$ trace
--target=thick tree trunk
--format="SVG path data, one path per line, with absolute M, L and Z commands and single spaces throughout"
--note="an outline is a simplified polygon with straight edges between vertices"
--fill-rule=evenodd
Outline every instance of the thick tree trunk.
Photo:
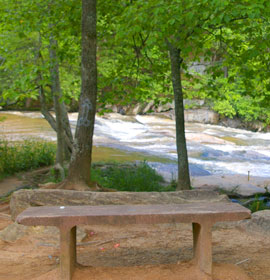
M 190 180 L 188 160 L 185 133 L 184 112 L 183 95 L 181 79 L 181 70 L 180 72 L 182 60 L 180 56 L 180 50 L 172 45 L 171 43 L 167 42 L 167 45 L 169 49 L 171 64 L 171 71 L 174 94 L 175 108 L 176 132 L 176 141 L 178 160 L 178 175 L 177 190 L 186 190 L 190 189 Z
M 79 107 L 79 113 L 72 155 L 69 170 L 69 174 L 67 180 L 67 185 L 73 185 L 72 189 L 82 189 L 82 186 L 91 186 L 91 181 L 90 177 L 91 167 L 92 143 L 94 127 L 96 107 L 97 85 L 96 47 L 96 0 L 82 0 L 82 80 L 82 84 Z

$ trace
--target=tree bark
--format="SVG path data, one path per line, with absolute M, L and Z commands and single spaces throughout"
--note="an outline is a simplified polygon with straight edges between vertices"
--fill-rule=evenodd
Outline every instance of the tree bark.
M 178 160 L 178 175 L 177 190 L 186 190 L 190 189 L 190 180 L 188 160 L 185 133 L 184 111 L 183 96 L 182 86 L 181 79 L 181 66 L 182 60 L 180 56 L 180 49 L 179 49 L 169 42 L 167 40 L 167 45 L 169 50 L 171 63 L 171 72 L 173 88 L 174 93 L 175 109 L 176 131 L 176 141 Z
M 69 184 L 73 185 L 72 189 L 81 189 L 82 185 L 86 187 L 91 185 L 91 167 L 92 145 L 96 109 L 97 87 L 97 77 L 96 54 L 96 0 L 82 0 L 82 67 L 81 71 L 82 75 L 82 84 L 79 105 L 79 112 L 72 155 L 67 180 Z
M 52 128 L 57 134 L 57 127 L 56 120 L 53 115 L 49 112 L 49 110 L 47 106 L 46 98 L 43 86 L 41 82 L 43 79 L 41 70 L 38 70 L 37 85 L 38 83 L 39 93 L 39 99 L 41 107 L 41 112 Z M 66 152 L 68 149 L 68 156 L 64 156 L 67 161 L 68 159 L 69 161 L 72 150 L 73 142 L 73 138 L 70 125 L 69 123 L 67 111 L 63 102 L 60 102 L 60 106 L 62 114 L 64 131 L 65 149 Z M 39 34 L 39 45 L 37 51 L 37 64 L 39 65 L 43 63 L 43 60 L 41 52 L 41 47 L 42 43 L 41 41 L 41 37 Z M 59 76 L 59 66 L 57 63 L 57 66 L 55 70 L 58 74 L 58 81 L 59 87 L 61 91 L 60 85 Z M 53 55 L 51 56 L 56 56 L 56 51 Z M 52 91 L 54 90 L 52 84 Z M 60 90 L 60 98 L 61 98 L 61 92 Z M 53 72 L 52 75 L 54 75 Z
M 61 93 L 59 73 L 59 67 L 57 55 L 56 51 L 58 46 L 57 42 L 53 37 L 51 34 L 50 39 L 49 49 L 50 59 L 50 64 L 51 86 L 51 90 L 53 98 L 56 124 L 57 142 L 56 164 L 60 165 L 60 167 L 63 171 L 63 168 L 65 156 L 65 152 L 64 129 L 62 111 L 62 107 L 60 104 Z

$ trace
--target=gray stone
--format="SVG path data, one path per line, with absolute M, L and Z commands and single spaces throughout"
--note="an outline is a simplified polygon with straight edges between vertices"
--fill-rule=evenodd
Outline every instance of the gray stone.
M 210 124 L 218 124 L 219 120 L 219 114 L 213 111 L 206 109 L 198 109 L 194 110 L 190 109 L 192 110 L 185 110 L 185 121 L 188 122 L 194 122 Z
M 240 227 L 241 227 L 250 232 L 258 232 L 263 233 L 261 234 L 268 233 L 269 238 L 270 230 L 270 210 L 262 210 L 264 211 L 260 211 L 253 213 L 250 220 L 244 220 L 239 222 Z
M 208 176 L 203 176 L 193 177 L 191 181 L 192 186 L 196 188 L 204 189 L 204 188 L 216 190 L 221 189 L 227 192 L 229 192 L 241 195 L 241 196 L 246 197 L 252 196 L 256 194 L 260 194 L 265 193 L 265 189 L 261 187 L 256 185 L 253 181 L 251 182 L 247 182 L 249 181 L 243 179 L 247 176 L 239 175 L 228 175 L 224 176 L 218 175 L 212 175 Z
M 174 109 L 174 103 L 167 103 L 163 104 L 160 104 L 155 110 L 155 112 L 159 113 L 168 111 Z
M 205 104 L 205 100 L 199 99 L 184 99 L 184 105 L 193 106 L 203 106 Z
M 157 173 L 161 175 L 167 183 L 169 183 L 174 180 L 175 181 L 177 180 L 178 174 L 178 165 L 175 163 L 169 163 L 151 162 L 146 163 L 158 172 Z M 189 169 L 191 177 L 192 176 L 208 176 L 211 174 L 210 173 L 198 165 L 193 164 L 189 164 Z
M 129 204 L 133 205 L 140 204 L 169 204 L 173 203 L 178 204 L 184 203 L 203 202 L 203 201 L 207 202 L 228 201 L 227 195 L 221 195 L 217 192 L 197 190 L 170 192 L 101 192 L 81 191 L 59 190 L 48 190 L 40 189 L 38 190 L 19 190 L 12 195 L 10 203 L 11 216 L 14 221 L 19 213 L 31 206 L 50 206 L 73 205 L 120 205 Z
M 143 108 L 141 113 L 144 114 L 148 113 L 149 110 L 152 109 L 153 105 L 154 107 L 154 101 L 149 101 L 151 102 L 147 103 L 145 107 Z
M 142 105 L 139 103 L 134 106 L 130 106 L 126 111 L 126 115 L 136 115 L 140 113 L 141 111 Z

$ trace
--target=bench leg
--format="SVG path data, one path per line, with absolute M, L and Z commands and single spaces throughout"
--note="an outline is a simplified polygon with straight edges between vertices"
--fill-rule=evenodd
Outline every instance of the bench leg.
M 211 277 L 212 275 L 212 234 L 211 230 L 212 228 L 212 224 L 206 224 L 208 223 L 202 224 L 194 223 L 192 224 L 193 228 L 193 248 L 194 258 L 196 263 L 201 271 L 205 273 Z
M 74 228 L 68 229 L 64 228 L 60 228 L 60 268 L 61 280 L 71 280 L 75 268 L 76 260 L 76 225 Z

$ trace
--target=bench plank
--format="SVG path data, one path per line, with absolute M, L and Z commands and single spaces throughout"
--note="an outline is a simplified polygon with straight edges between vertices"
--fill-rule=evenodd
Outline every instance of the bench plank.
M 36 225 L 51 226 L 56 226 L 60 228 L 60 267 L 62 280 L 71 280 L 74 270 L 76 262 L 76 226 L 86 224 L 96 225 L 105 224 L 113 225 L 134 224 L 178 223 L 192 223 L 193 229 L 193 250 L 195 263 L 204 274 L 204 279 L 208 280 L 212 280 L 212 236 L 211 229 L 214 223 L 221 221 L 235 221 L 250 218 L 251 214 L 249 210 L 236 203 L 220 202 L 215 202 L 211 203 L 170 204 L 162 205 L 117 205 L 95 206 L 53 206 L 31 207 L 24 211 L 17 217 L 16 221 L 21 224 L 32 226 Z
M 200 223 L 206 220 L 215 223 L 219 221 L 235 221 L 245 219 L 250 217 L 250 211 L 238 204 L 234 203 L 224 203 L 218 202 L 216 203 L 172 204 L 168 205 L 117 205 L 95 206 L 52 206 L 30 207 L 19 215 L 16 220 L 19 223 L 26 225 L 40 225 L 55 226 L 59 227 L 63 226 L 72 227 L 81 224 L 108 224 L 112 225 L 123 224 L 138 224 L 175 223 Z

